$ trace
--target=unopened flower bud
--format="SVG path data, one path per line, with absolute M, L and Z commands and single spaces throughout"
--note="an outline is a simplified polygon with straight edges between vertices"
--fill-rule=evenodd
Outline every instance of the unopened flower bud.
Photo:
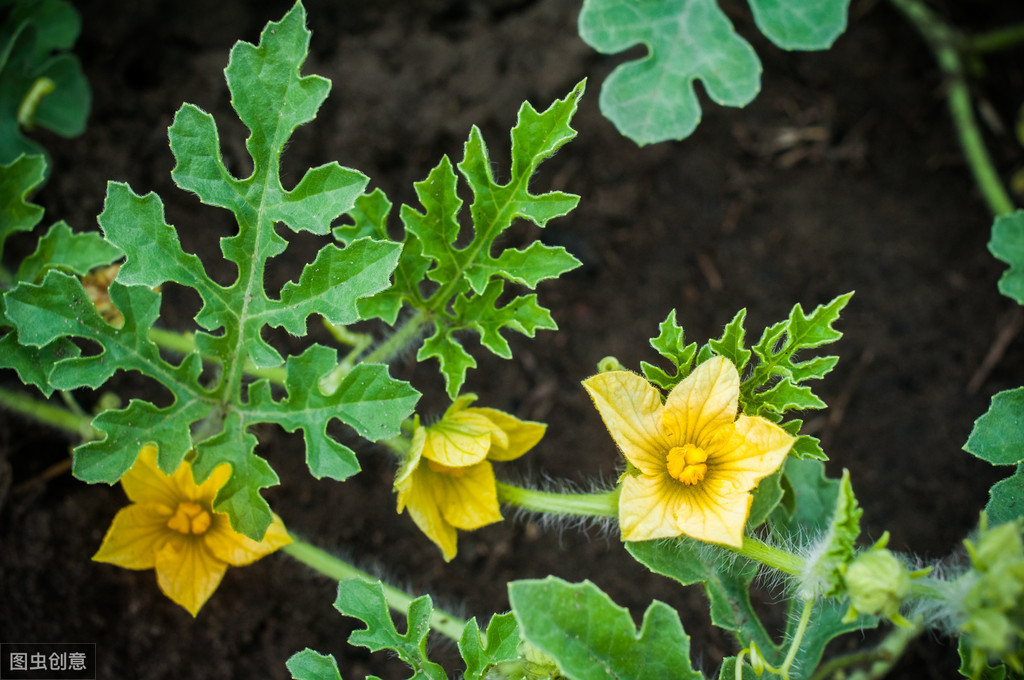
M 844 578 L 851 602 L 851 610 L 847 617 L 852 618 L 859 614 L 877 615 L 892 619 L 899 619 L 899 608 L 910 591 L 912 578 L 903 563 L 889 550 L 883 548 L 870 550 L 857 556 L 847 569 Z

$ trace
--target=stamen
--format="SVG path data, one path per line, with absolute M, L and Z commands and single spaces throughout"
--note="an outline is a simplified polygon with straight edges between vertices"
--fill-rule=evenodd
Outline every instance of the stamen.
M 173 516 L 167 522 L 167 527 L 184 535 L 196 535 L 204 533 L 209 529 L 212 521 L 210 514 L 199 503 L 189 502 L 180 502 Z
M 667 468 L 670 475 L 675 479 L 688 486 L 695 485 L 704 479 L 707 472 L 706 461 L 708 457 L 704 450 L 692 444 L 684 444 L 686 445 L 673 447 L 667 454 Z

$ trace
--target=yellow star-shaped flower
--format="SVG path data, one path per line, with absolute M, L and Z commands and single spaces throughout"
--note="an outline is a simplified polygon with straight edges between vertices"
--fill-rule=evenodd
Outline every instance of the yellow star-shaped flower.
M 734 364 L 724 357 L 715 357 L 702 363 L 671 391 L 663 404 L 659 390 L 634 372 L 610 371 L 596 375 L 583 382 L 619 449 L 633 467 L 623 476 L 619 507 L 620 528 L 624 541 L 638 541 L 686 535 L 704 541 L 739 547 L 753 498 L 750 492 L 761 479 L 778 470 L 796 438 L 763 417 L 737 416 L 740 380 Z
M 476 395 L 464 395 L 455 401 L 439 422 L 428 427 L 416 425 L 408 459 L 396 475 L 397 510 L 400 514 L 406 508 L 421 531 L 441 548 L 445 561 L 451 560 L 457 552 L 457 529 L 468 530 L 475 529 L 501 520 L 492 461 L 506 461 L 521 457 L 541 439 L 546 429 L 545 424 L 521 420 L 497 409 L 469 407 Z
M 217 467 L 201 485 L 195 485 L 190 464 L 183 462 L 169 477 L 157 467 L 157 447 L 145 445 L 133 467 L 123 477 L 121 482 L 131 504 L 118 512 L 93 559 L 134 570 L 155 569 L 159 586 L 165 595 L 195 616 L 218 586 L 228 566 L 240 566 L 251 563 L 291 542 L 283 523 L 275 516 L 262 541 L 257 542 L 232 530 L 227 515 L 212 511 L 213 500 L 230 475 L 230 466 L 224 464 Z

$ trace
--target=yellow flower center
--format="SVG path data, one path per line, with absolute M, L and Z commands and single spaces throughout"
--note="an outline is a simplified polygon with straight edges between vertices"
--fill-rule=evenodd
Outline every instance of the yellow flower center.
M 195 535 L 202 534 L 208 530 L 212 520 L 209 512 L 196 502 L 180 502 L 173 516 L 167 522 L 167 527 L 184 535 Z
M 428 465 L 433 471 L 455 477 L 460 477 L 466 474 L 468 467 L 450 467 L 425 458 Z
M 689 443 L 682 446 L 673 447 L 667 454 L 667 468 L 670 475 L 677 480 L 688 486 L 695 485 L 704 479 L 707 472 L 706 461 L 708 457 L 707 453 L 699 447 Z

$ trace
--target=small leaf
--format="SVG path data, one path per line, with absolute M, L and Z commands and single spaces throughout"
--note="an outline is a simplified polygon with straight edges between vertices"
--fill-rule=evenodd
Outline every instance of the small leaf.
M 990 497 L 985 510 L 990 522 L 993 526 L 1004 522 L 1011 521 L 1019 517 L 1024 517 L 1024 461 L 1018 465 L 1014 474 L 1007 478 L 997 482 L 990 488 Z
M 62 221 L 54 224 L 40 240 L 34 253 L 22 260 L 16 275 L 16 279 L 37 282 L 48 269 L 55 268 L 83 276 L 94 268 L 110 264 L 122 256 L 121 250 L 95 232 L 74 233 L 68 225 Z
M 512 613 L 493 615 L 486 628 L 486 634 L 482 636 L 475 618 L 470 619 L 465 628 L 459 641 L 459 648 L 466 665 L 465 680 L 482 680 L 487 677 L 486 672 L 493 666 L 519 657 L 520 637 L 518 625 Z
M 0 255 L 2 255 L 4 243 L 8 237 L 17 232 L 31 231 L 42 219 L 44 211 L 43 207 L 26 202 L 29 194 L 41 184 L 45 173 L 46 162 L 43 156 L 20 156 L 8 165 L 0 165 L 0 215 L 4 216 L 0 223 Z
M 635 680 L 659 680 L 665 678 L 693 680 L 704 677 L 692 667 L 689 657 L 689 638 L 684 631 L 677 612 L 661 601 L 654 601 L 646 611 L 638 632 L 628 610 L 617 605 L 592 582 L 571 584 L 550 575 L 547 579 L 517 581 L 509 584 L 509 600 L 525 640 L 554 658 L 562 674 L 577 680 L 605 680 L 612 678 Z
M 286 665 L 294 680 L 342 680 L 336 661 L 332 655 L 323 655 L 313 650 L 307 648 L 293 655 L 286 661 Z
M 787 50 L 820 50 L 829 48 L 846 29 L 849 0 L 748 0 L 758 28 L 776 45 Z
M 1024 305 L 1024 210 L 1018 210 L 1007 215 L 1001 215 L 995 218 L 988 247 L 991 253 L 998 259 L 1011 266 L 1001 277 L 998 284 L 1000 292 L 1019 303 Z
M 967 442 L 963 448 L 974 455 L 994 465 L 1015 465 L 1024 459 L 1024 387 L 1001 392 L 993 396 L 989 410 L 977 419 Z
M 340 581 L 334 606 L 341 613 L 358 619 L 366 624 L 366 628 L 352 632 L 349 638 L 350 644 L 365 647 L 371 651 L 392 650 L 413 669 L 415 679 L 446 680 L 446 676 L 441 666 L 427 659 L 426 648 L 432 605 L 430 595 L 421 596 L 410 603 L 407 616 L 408 628 L 406 633 L 399 635 L 389 612 L 380 581 L 372 583 L 361 579 L 353 578 Z

